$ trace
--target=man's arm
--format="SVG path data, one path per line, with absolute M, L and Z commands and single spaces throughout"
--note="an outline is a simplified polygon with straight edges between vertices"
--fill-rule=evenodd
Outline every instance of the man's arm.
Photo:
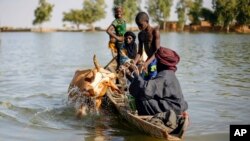
M 115 29 L 115 27 L 113 25 L 112 23 L 107 29 L 106 31 L 108 35 L 109 33 L 110 37 L 116 38 L 115 39 L 122 42 L 123 41 L 123 37 L 118 36 L 114 33 Z
M 146 61 L 144 65 L 144 69 L 147 69 L 147 66 L 155 59 L 155 55 L 156 51 L 160 48 L 160 33 L 158 25 L 156 28 L 154 28 L 152 32 L 153 36 L 154 38 L 155 36 L 155 43 L 154 48 L 155 46 L 155 51 L 151 57 Z
M 134 74 L 134 77 L 129 87 L 129 90 L 130 94 L 136 98 L 141 99 L 150 99 L 154 98 L 155 93 L 157 93 L 156 89 L 157 89 L 156 85 L 155 80 L 151 80 L 147 81 L 143 79 L 140 75 Z
M 106 32 L 108 35 L 114 38 L 115 38 L 116 35 L 114 33 L 114 26 L 112 24 L 107 28 Z
M 143 48 L 143 44 L 141 40 L 140 39 L 140 32 L 138 38 L 139 41 L 138 46 L 138 50 L 137 54 L 135 58 L 134 64 L 137 64 L 139 60 L 142 55 Z
M 153 36 L 155 36 L 155 41 L 156 39 L 155 44 L 156 50 L 154 51 L 157 51 L 160 47 L 160 34 L 159 27 L 158 25 L 155 29 L 154 27 Z

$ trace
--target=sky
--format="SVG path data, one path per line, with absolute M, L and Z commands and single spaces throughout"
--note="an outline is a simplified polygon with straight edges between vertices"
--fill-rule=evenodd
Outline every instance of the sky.
M 34 11 L 38 6 L 39 0 L 0 0 L 0 26 L 8 26 L 26 28 L 33 27 L 32 22 L 34 19 Z M 63 16 L 63 12 L 69 12 L 71 8 L 72 9 L 81 9 L 83 4 L 83 0 L 48 0 L 46 1 L 50 3 L 55 5 L 54 6 L 51 19 L 49 22 L 45 22 L 43 25 L 44 27 L 55 28 L 62 28 L 64 23 L 62 21 Z M 107 13 L 105 18 L 95 23 L 94 25 L 103 28 L 107 28 L 113 20 L 114 18 L 112 12 L 113 0 L 105 0 L 107 5 L 106 9 L 105 10 Z M 175 21 L 177 20 L 177 16 L 175 12 L 176 2 L 177 4 L 178 0 L 172 0 L 174 1 L 173 5 L 171 9 L 171 15 L 169 19 L 171 21 Z M 211 0 L 203 0 L 203 6 L 206 7 L 211 8 Z M 66 22 L 66 25 L 70 26 L 70 24 Z M 141 8 L 143 8 L 144 7 L 142 3 Z

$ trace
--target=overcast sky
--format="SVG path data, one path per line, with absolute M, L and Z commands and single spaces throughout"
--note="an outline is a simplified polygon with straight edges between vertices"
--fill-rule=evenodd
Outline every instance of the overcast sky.
M 34 10 L 37 8 L 39 0 L 0 0 L 0 26 L 4 26 L 23 27 L 33 27 L 32 22 L 34 19 Z M 71 9 L 78 9 L 82 8 L 83 0 L 47 0 L 49 3 L 54 4 L 54 8 L 52 13 L 52 17 L 50 21 L 43 24 L 46 27 L 59 28 L 63 27 L 63 23 L 62 20 L 63 16 L 62 12 L 67 12 Z M 113 19 L 112 8 L 113 4 L 113 0 L 105 0 L 107 5 L 107 8 L 105 9 L 107 13 L 105 18 L 100 21 L 95 23 L 96 26 L 99 26 L 103 28 L 107 28 Z M 175 12 L 176 2 L 179 0 L 172 0 L 175 2 L 174 3 L 171 10 L 171 17 L 168 19 L 172 21 L 177 20 L 177 16 Z M 206 7 L 211 8 L 211 0 L 203 0 L 203 5 Z M 143 5 L 142 8 L 144 7 Z

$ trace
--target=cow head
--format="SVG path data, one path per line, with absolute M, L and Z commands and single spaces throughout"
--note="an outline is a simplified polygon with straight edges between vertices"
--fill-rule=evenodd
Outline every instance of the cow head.
M 94 102 L 96 111 L 98 112 L 101 102 L 102 97 L 106 94 L 108 88 L 119 93 L 121 93 L 115 83 L 116 78 L 116 74 L 109 71 L 101 67 L 98 62 L 95 55 L 94 55 L 93 59 L 95 67 L 93 69 L 83 70 L 77 70 L 70 84 L 68 92 L 69 93 L 68 97 L 71 102 L 78 102 L 78 114 L 83 114 L 84 116 L 84 112 L 86 108 L 87 107 L 83 106 L 86 98 L 88 99 L 91 98 Z M 84 100 L 79 100 L 79 99 L 83 99 Z

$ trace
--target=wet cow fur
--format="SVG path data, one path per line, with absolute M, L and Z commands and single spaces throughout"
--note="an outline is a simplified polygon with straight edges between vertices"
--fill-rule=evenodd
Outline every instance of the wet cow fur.
M 102 102 L 102 98 L 106 93 L 108 88 L 111 88 L 112 91 L 117 91 L 115 92 L 121 93 L 117 86 L 115 84 L 116 74 L 113 73 L 101 67 L 100 66 L 97 61 L 95 56 L 95 54 L 93 59 L 94 61 L 95 68 L 91 69 L 81 70 L 77 70 L 69 86 L 68 91 L 68 101 L 72 104 L 73 104 L 76 110 L 76 114 L 79 118 L 87 114 L 88 112 L 95 111 L 98 113 Z

